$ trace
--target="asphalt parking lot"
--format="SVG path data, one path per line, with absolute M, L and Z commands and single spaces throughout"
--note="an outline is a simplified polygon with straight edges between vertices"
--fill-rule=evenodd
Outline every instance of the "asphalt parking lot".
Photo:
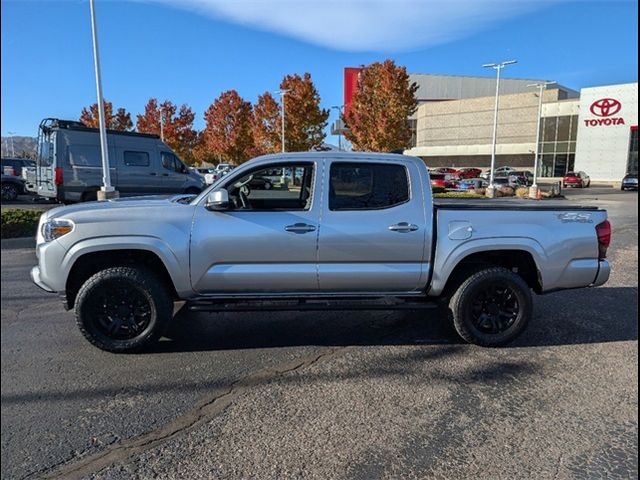
M 569 201 L 606 207 L 613 225 L 612 278 L 603 288 L 564 291 L 535 298 L 535 318 L 525 333 L 510 348 L 486 349 L 463 344 L 441 314 L 413 312 L 313 312 L 208 314 L 178 313 L 168 338 L 150 353 L 114 356 L 91 347 L 81 336 L 70 313 L 64 311 L 60 301 L 31 284 L 27 273 L 36 260 L 31 249 L 2 250 L 1 328 L 2 338 L 2 479 L 17 479 L 49 476 L 110 479 L 149 478 L 638 478 L 637 286 L 638 282 L 637 193 L 602 188 L 568 191 Z

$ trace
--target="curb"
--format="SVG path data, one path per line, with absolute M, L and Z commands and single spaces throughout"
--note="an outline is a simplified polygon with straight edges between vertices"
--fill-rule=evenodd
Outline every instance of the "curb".
M 10 250 L 15 249 L 31 249 L 36 247 L 36 241 L 34 237 L 17 237 L 19 238 L 0 239 L 0 249 L 4 250 L 6 249 Z

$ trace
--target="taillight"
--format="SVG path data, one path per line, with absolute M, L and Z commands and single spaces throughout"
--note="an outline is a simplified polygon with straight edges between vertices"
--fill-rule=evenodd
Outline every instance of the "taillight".
M 611 226 L 610 221 L 606 220 L 595 227 L 597 235 L 599 248 L 599 259 L 602 260 L 606 258 L 606 253 L 611 241 Z
M 62 167 L 56 167 L 55 170 L 55 175 L 54 182 L 56 186 L 58 186 L 63 184 L 63 172 Z

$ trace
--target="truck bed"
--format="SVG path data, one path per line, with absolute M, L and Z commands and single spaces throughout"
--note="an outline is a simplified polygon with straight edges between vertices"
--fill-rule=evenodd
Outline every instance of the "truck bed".
M 472 210 L 525 210 L 545 211 L 568 210 L 602 210 L 596 206 L 570 204 L 567 200 L 558 199 L 556 200 L 523 200 L 511 198 L 481 199 L 452 199 L 434 198 L 434 208 L 439 209 Z

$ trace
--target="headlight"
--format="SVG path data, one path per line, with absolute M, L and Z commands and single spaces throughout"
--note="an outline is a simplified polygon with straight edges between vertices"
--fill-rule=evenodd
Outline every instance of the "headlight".
M 41 232 L 45 241 L 48 242 L 61 237 L 69 233 L 74 230 L 74 225 L 72 221 L 63 219 L 53 219 L 48 221 L 43 224 Z

